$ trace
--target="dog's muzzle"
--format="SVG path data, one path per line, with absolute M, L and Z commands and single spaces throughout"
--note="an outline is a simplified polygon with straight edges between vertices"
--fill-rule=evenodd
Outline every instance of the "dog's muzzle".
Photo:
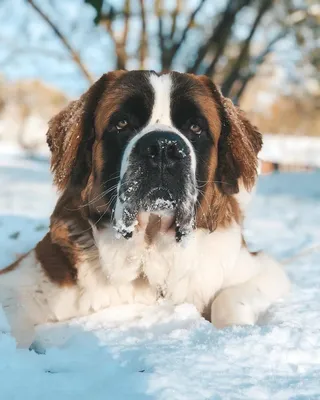
M 170 131 L 156 131 L 147 132 L 136 140 L 133 146 L 129 142 L 130 152 L 127 156 L 127 166 L 122 176 L 118 191 L 118 198 L 115 211 L 115 229 L 122 235 L 127 238 L 131 237 L 139 220 L 138 216 L 143 212 L 145 220 L 146 213 L 155 214 L 166 218 L 166 227 L 168 223 L 169 216 L 176 229 L 176 239 L 179 240 L 193 229 L 195 203 L 197 195 L 193 157 L 194 157 L 192 146 L 188 142 L 186 138 L 180 134 Z

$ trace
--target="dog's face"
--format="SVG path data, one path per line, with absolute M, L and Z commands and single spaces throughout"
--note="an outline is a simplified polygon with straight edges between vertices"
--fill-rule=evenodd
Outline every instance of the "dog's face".
M 116 230 L 126 237 L 131 237 L 136 225 L 145 226 L 151 214 L 161 215 L 161 228 L 164 232 L 175 228 L 177 240 L 197 226 L 213 230 L 217 224 L 219 209 L 224 208 L 224 213 L 236 213 L 232 205 L 232 195 L 238 192 L 240 182 L 249 190 L 255 181 L 257 154 L 261 147 L 261 136 L 232 104 L 229 100 L 224 98 L 216 87 L 208 78 L 174 72 L 160 76 L 151 71 L 116 71 L 103 76 L 77 101 L 73 102 L 51 121 L 47 140 L 52 151 L 52 167 L 59 190 L 71 190 L 78 193 L 83 203 L 87 218 L 99 228 L 112 220 Z

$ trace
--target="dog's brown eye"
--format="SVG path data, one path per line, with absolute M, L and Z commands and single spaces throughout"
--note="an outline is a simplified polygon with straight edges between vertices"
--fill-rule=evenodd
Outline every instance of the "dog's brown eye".
M 190 126 L 190 130 L 194 133 L 198 135 L 200 135 L 202 132 L 202 130 L 200 126 L 196 124 L 191 124 Z
M 129 123 L 125 120 L 121 120 L 116 124 L 116 128 L 119 130 L 121 130 L 125 128 L 128 124 Z

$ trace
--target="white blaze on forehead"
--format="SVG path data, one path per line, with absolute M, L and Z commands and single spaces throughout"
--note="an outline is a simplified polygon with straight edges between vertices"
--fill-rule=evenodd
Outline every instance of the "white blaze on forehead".
M 151 118 L 150 119 L 148 125 L 159 124 L 170 126 L 172 126 L 170 111 L 170 100 L 172 83 L 171 78 L 169 74 L 159 76 L 155 74 L 151 74 L 149 79 L 154 91 L 154 101 Z

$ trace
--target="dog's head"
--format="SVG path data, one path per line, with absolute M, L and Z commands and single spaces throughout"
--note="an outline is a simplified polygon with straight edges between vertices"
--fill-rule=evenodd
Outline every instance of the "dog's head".
M 235 217 L 234 194 L 238 193 L 240 185 L 249 191 L 254 184 L 257 167 L 257 154 L 261 148 L 261 135 L 229 100 L 223 97 L 218 88 L 207 77 L 173 72 L 160 76 L 150 71 L 116 71 L 104 75 L 78 100 L 73 102 L 50 121 L 47 137 L 52 154 L 52 169 L 55 181 L 60 191 L 74 192 L 81 200 L 88 219 L 99 228 L 112 221 L 116 229 L 125 237 L 130 237 L 138 225 L 143 226 L 152 213 L 161 216 L 163 231 L 175 227 L 177 240 L 197 226 L 213 230 L 223 220 Z

